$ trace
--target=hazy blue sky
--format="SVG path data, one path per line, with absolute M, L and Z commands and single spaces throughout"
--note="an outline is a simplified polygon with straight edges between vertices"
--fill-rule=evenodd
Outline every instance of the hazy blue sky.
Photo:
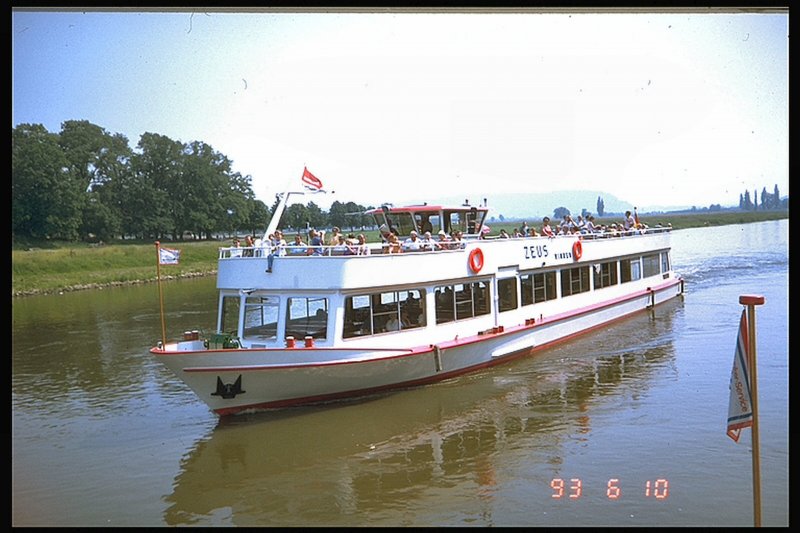
M 232 160 L 235 171 L 252 176 L 255 195 L 269 204 L 289 183 L 299 185 L 304 165 L 336 193 L 317 203 L 324 206 L 337 199 L 368 204 L 409 201 L 436 202 L 438 196 L 457 194 L 476 201 L 495 192 L 542 192 L 567 189 L 603 190 L 638 206 L 737 204 L 740 193 L 778 186 L 782 195 L 788 194 L 788 13 L 714 14 L 602 13 L 302 13 L 16 11 L 12 13 L 12 125 L 39 123 L 55 134 L 66 120 L 87 120 L 111 132 L 124 134 L 134 148 L 145 131 L 183 142 L 203 141 Z

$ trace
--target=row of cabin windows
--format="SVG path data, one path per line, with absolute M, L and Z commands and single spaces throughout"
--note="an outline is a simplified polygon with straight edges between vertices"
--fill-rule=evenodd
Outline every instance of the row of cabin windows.
M 418 328 L 426 326 L 426 292 L 423 288 L 395 291 L 387 291 L 346 297 L 343 338 L 351 338 L 387 332 Z M 669 253 L 663 252 L 627 259 L 560 269 L 561 298 L 585 292 L 656 275 L 669 270 Z M 491 312 L 489 281 L 480 281 L 441 285 L 434 288 L 436 324 L 441 324 L 488 314 Z M 503 312 L 519 308 L 517 285 L 519 279 L 521 303 L 522 307 L 558 298 L 556 271 L 535 273 L 523 273 L 518 277 L 498 279 L 498 311 Z M 317 339 L 327 339 L 328 299 L 323 297 L 292 297 L 287 299 L 285 336 L 291 336 L 299 340 L 309 335 Z M 245 320 L 244 339 L 276 339 L 280 300 L 276 295 L 248 296 L 245 300 Z M 222 331 L 235 331 L 239 312 L 239 297 L 231 297 L 224 300 Z

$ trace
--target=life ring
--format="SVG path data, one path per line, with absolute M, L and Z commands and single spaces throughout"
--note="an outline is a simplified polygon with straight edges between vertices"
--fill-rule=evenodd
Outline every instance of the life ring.
M 577 240 L 573 243 L 572 252 L 574 260 L 580 260 L 580 259 L 582 255 L 582 244 L 580 240 Z
M 484 258 L 482 250 L 479 248 L 475 248 L 469 252 L 468 263 L 470 270 L 474 273 L 478 273 L 482 268 L 484 264 Z

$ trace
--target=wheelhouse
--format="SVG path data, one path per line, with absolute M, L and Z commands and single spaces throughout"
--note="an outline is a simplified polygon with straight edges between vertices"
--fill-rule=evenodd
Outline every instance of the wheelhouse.
M 422 204 L 423 205 L 396 207 L 385 205 L 373 210 L 367 211 L 367 214 L 372 215 L 378 227 L 386 226 L 388 230 L 399 236 L 406 236 L 413 230 L 420 234 L 429 231 L 435 236 L 440 230 L 451 236 L 454 232 L 461 232 L 465 238 L 476 238 L 480 236 L 488 211 L 487 206 L 471 206 L 467 204 L 456 207 L 450 207 Z

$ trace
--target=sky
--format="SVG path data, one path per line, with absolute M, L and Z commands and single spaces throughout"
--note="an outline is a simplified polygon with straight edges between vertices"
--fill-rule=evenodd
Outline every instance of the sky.
M 204 6 L 197 11 L 12 11 L 12 125 L 39 124 L 56 134 L 67 120 L 87 120 L 113 134 L 124 134 L 134 149 L 144 133 L 156 133 L 184 143 L 202 141 L 232 161 L 234 171 L 251 176 L 255 196 L 271 206 L 278 191 L 299 190 L 306 166 L 332 194 L 301 198 L 326 208 L 335 200 L 365 204 L 428 202 L 455 195 L 476 200 L 503 193 L 543 193 L 560 190 L 595 190 L 607 192 L 644 210 L 651 206 L 736 206 L 744 191 L 789 194 L 788 11 L 734 12 L 493 12 L 489 13 L 216 11 Z

